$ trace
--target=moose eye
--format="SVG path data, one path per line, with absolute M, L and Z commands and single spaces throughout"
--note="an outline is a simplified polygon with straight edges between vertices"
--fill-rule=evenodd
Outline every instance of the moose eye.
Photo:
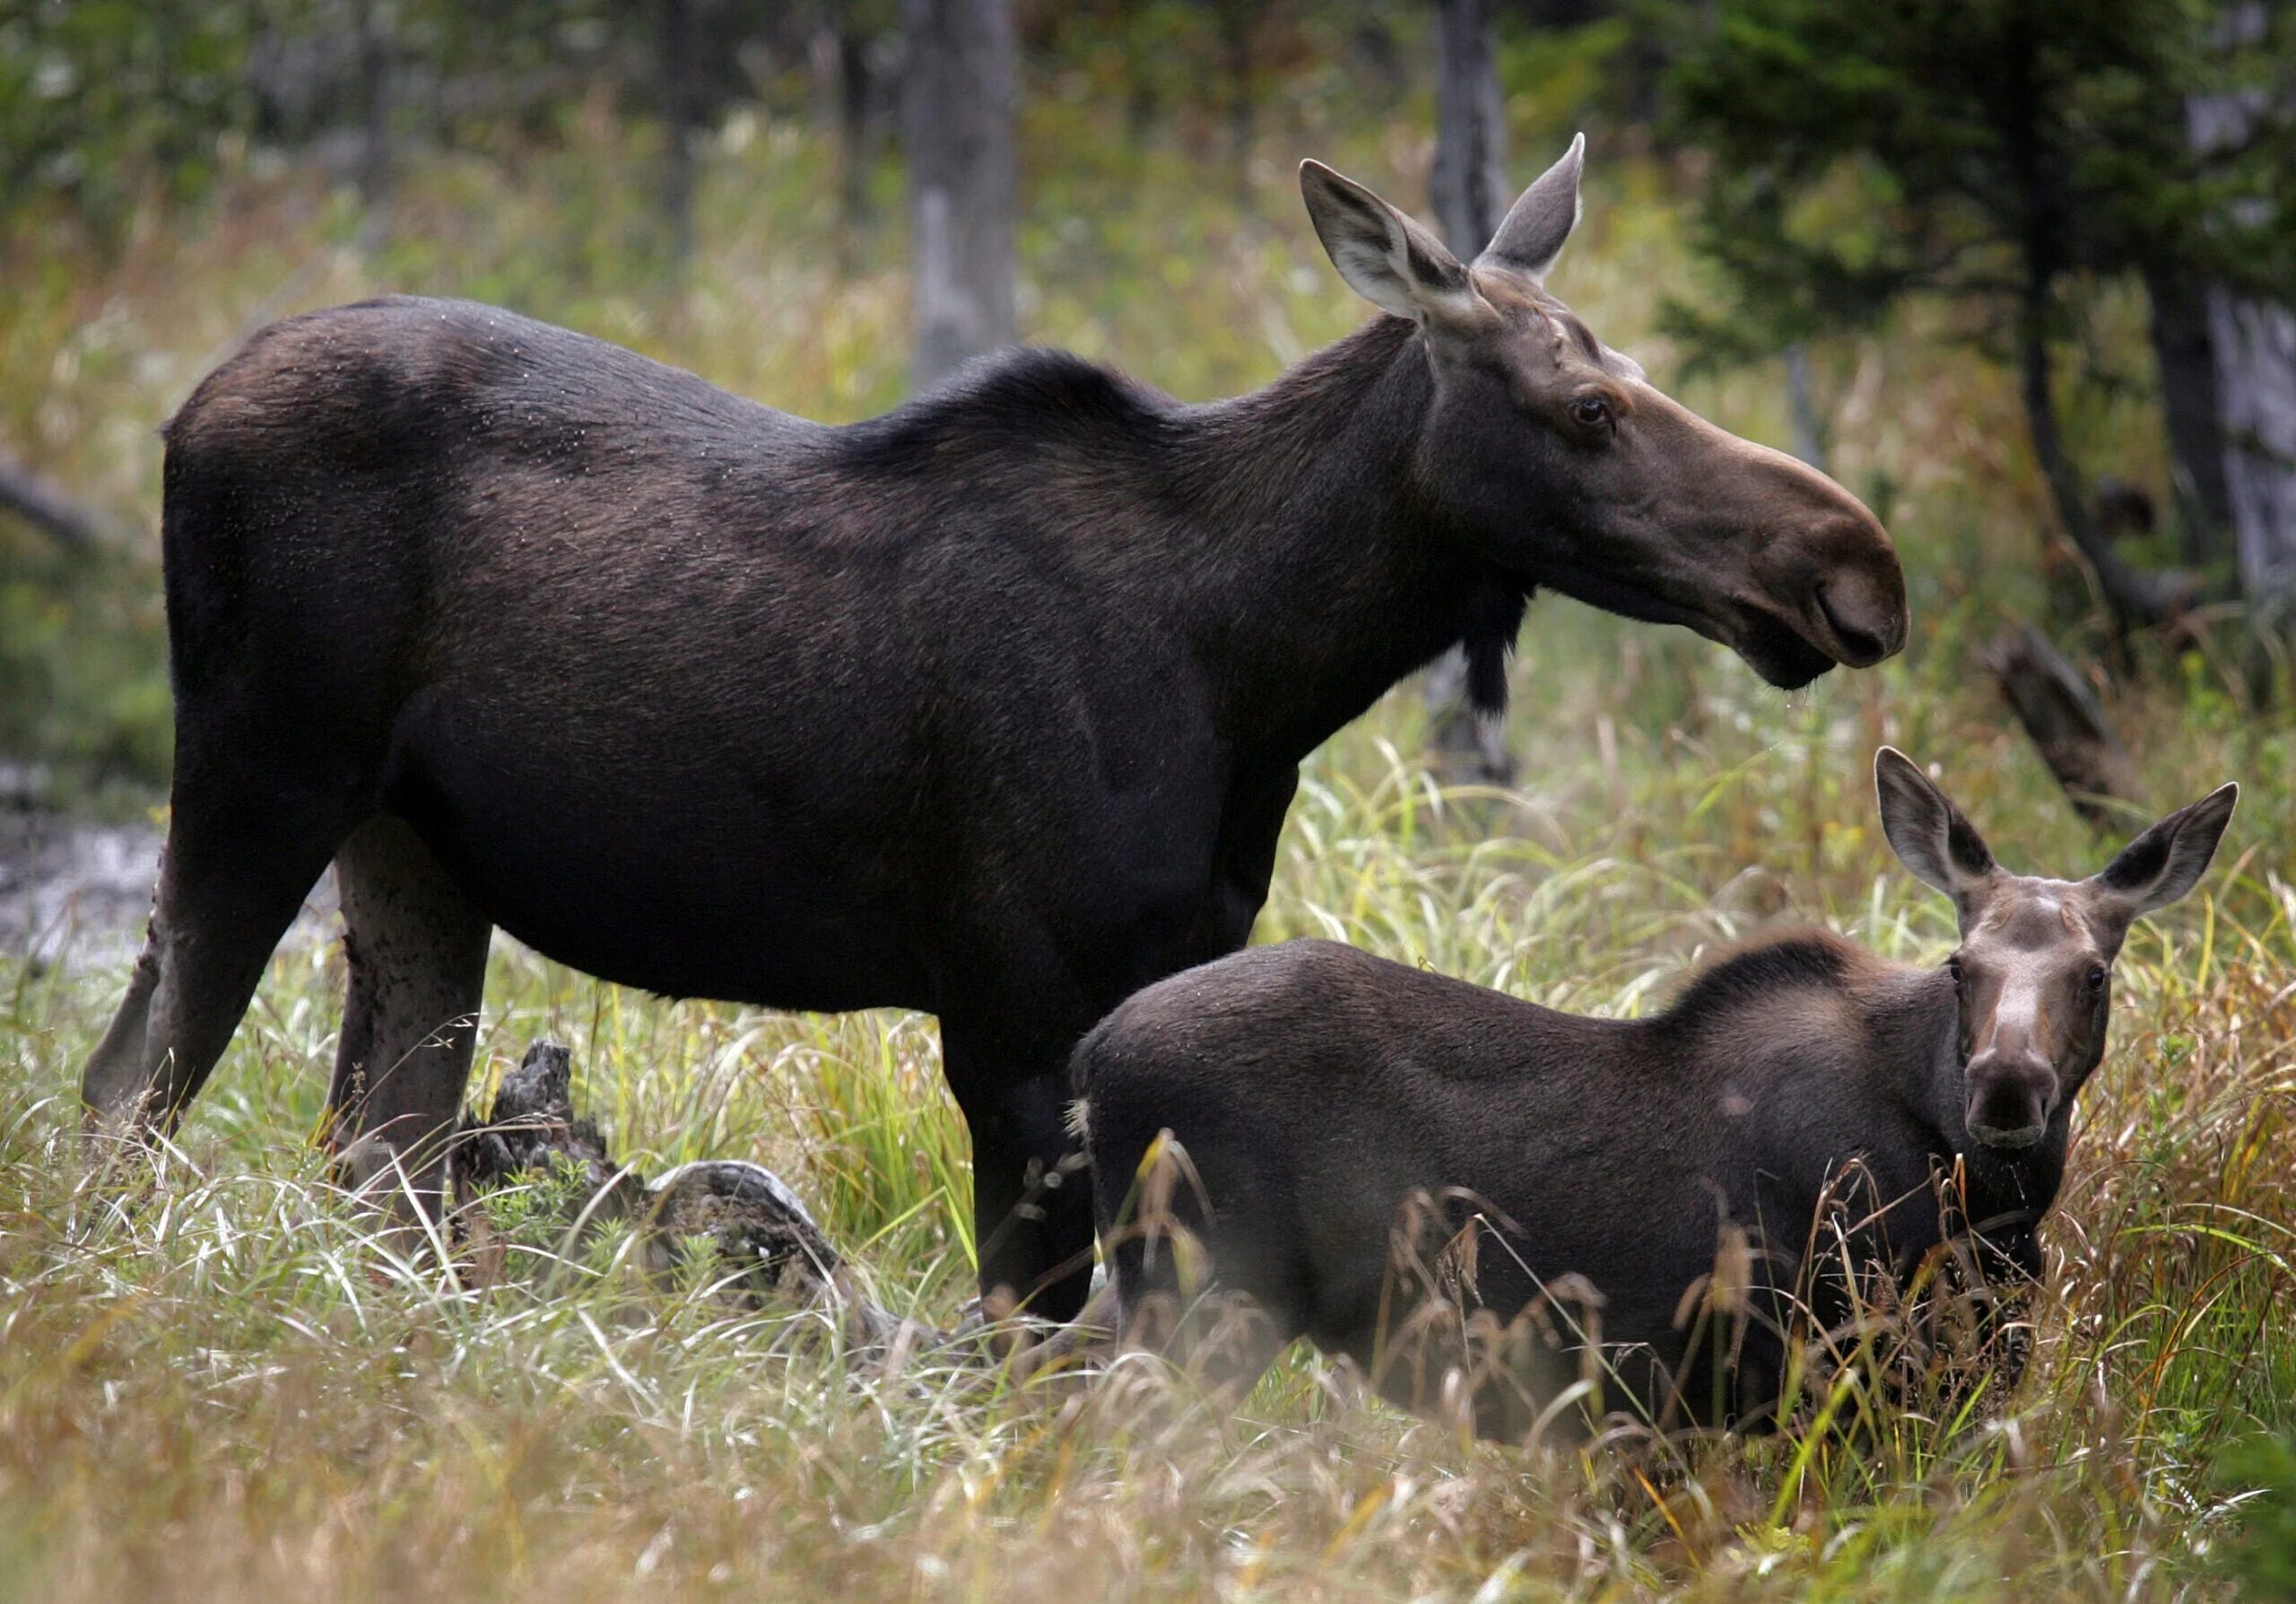
M 1958 990 L 1964 986 L 1964 973 L 1962 965 L 1958 955 L 1948 957 L 1943 965 Z
M 2085 990 L 2092 994 L 2102 990 L 2108 980 L 2108 970 L 2102 963 L 2092 965 L 2083 975 L 2083 983 Z
M 1569 414 L 1574 423 L 1589 431 L 1607 429 L 1612 423 L 1612 411 L 1608 402 L 1597 396 L 1588 395 L 1574 398 L 1568 405 Z

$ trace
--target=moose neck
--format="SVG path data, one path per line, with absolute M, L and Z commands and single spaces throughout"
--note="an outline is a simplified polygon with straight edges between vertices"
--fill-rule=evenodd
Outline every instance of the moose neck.
M 1293 763 L 1459 636 L 1481 608 L 1518 604 L 1526 588 L 1474 561 L 1422 492 L 1413 464 L 1434 386 L 1426 355 L 1407 319 L 1387 316 L 1300 363 L 1262 391 L 1184 411 L 1177 441 L 1186 523 L 1205 545 L 1187 583 L 1198 647 L 1217 678 L 1222 734 L 1244 760 Z

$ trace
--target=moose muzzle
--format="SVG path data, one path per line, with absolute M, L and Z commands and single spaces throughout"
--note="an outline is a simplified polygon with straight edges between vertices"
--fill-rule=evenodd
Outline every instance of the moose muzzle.
M 2057 1079 L 2053 1065 L 2037 1054 L 1987 1051 L 1973 1056 L 1969 1064 L 1966 1123 L 1971 1134 L 1987 1146 L 2011 1149 L 2031 1146 L 2042 1139 L 2057 1101 Z
M 1884 588 L 1865 571 L 1850 570 L 1819 584 L 1813 592 L 1814 610 L 1832 640 L 1832 649 L 1840 663 L 1853 668 L 1869 667 L 1899 651 L 1905 641 L 1907 612 L 1900 590 L 1885 596 Z

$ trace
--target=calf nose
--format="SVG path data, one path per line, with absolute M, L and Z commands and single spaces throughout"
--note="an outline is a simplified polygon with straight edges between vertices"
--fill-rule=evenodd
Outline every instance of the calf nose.
M 2014 1148 L 2031 1146 L 2042 1138 L 2056 1100 L 2056 1079 L 2052 1067 L 2045 1061 L 2022 1058 L 2008 1059 L 1988 1054 L 1973 1059 L 1970 1064 L 1969 1097 L 1966 1123 L 1971 1134 L 1980 1142 L 1992 1147 Z

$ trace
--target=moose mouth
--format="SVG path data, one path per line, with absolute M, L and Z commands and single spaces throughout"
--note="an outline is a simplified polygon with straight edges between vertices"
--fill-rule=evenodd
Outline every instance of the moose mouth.
M 1801 689 L 1836 666 L 1839 659 L 1815 647 L 1796 631 L 1772 618 L 1755 614 L 1736 640 L 1726 641 L 1770 684 L 1788 691 Z
M 1732 649 L 1770 685 L 1787 691 L 1801 689 L 1842 661 L 1769 612 L 1735 601 L 1726 602 L 1727 613 L 1720 615 L 1678 602 L 1617 578 L 1573 568 L 1548 566 L 1540 572 L 1538 582 L 1599 609 L 1640 622 L 1683 626 Z
M 1971 1133 L 1987 1147 L 2002 1150 L 2017 1150 L 2032 1146 L 2043 1140 L 2047 1129 L 2045 1124 L 2014 1129 L 1979 1126 L 1972 1127 Z

